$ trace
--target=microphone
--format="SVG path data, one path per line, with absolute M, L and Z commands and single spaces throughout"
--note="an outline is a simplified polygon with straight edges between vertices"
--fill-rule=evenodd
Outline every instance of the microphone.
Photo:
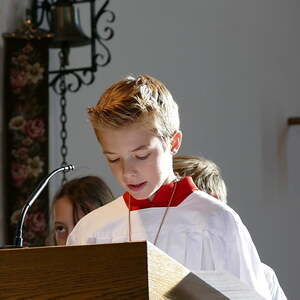
M 21 212 L 17 226 L 15 240 L 15 247 L 20 248 L 24 247 L 23 246 L 23 226 L 28 209 L 30 208 L 42 191 L 48 183 L 51 178 L 56 174 L 62 172 L 67 172 L 72 171 L 75 169 L 74 165 L 67 165 L 62 167 L 61 167 L 53 171 L 42 181 L 40 183 L 31 195 L 23 207 Z

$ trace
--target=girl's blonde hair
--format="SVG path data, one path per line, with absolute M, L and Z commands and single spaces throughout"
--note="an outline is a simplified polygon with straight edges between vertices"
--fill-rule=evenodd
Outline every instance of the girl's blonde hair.
M 175 156 L 173 159 L 173 167 L 175 174 L 181 177 L 191 176 L 194 182 L 199 189 L 205 192 L 226 203 L 227 201 L 227 191 L 225 183 L 221 175 L 221 172 L 218 166 L 213 162 L 209 160 L 202 157 L 192 156 Z
M 155 78 L 148 75 L 140 75 L 137 77 L 128 77 L 115 83 L 109 88 L 103 94 L 95 107 L 88 108 L 89 118 L 99 140 L 99 131 L 106 128 L 119 128 L 137 123 L 141 123 L 153 131 L 153 133 L 164 141 L 171 138 L 178 129 L 180 125 L 178 107 L 171 94 L 164 84 Z

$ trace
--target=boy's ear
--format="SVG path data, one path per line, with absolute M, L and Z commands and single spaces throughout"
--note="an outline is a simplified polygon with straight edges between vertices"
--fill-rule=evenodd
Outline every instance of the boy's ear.
M 176 131 L 171 140 L 171 151 L 174 156 L 178 151 L 181 145 L 182 139 L 182 132 L 180 131 Z

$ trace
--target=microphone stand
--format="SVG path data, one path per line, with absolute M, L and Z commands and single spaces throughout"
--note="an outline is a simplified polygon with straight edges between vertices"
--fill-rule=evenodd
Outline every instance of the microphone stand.
M 63 167 L 56 169 L 49 174 L 38 186 L 31 195 L 23 207 L 19 219 L 17 226 L 15 240 L 15 247 L 18 248 L 22 248 L 23 246 L 23 226 L 28 209 L 30 208 L 42 191 L 48 183 L 51 178 L 56 174 L 60 172 L 66 172 L 71 171 L 75 169 L 74 165 L 68 165 Z

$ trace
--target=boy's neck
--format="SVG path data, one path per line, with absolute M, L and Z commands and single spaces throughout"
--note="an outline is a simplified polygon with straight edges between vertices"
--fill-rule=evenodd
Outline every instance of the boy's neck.
M 178 179 L 173 172 L 166 180 L 158 190 L 163 186 L 169 184 L 178 180 Z M 157 192 L 157 190 L 155 193 L 148 198 L 146 199 L 150 202 L 152 202 Z

